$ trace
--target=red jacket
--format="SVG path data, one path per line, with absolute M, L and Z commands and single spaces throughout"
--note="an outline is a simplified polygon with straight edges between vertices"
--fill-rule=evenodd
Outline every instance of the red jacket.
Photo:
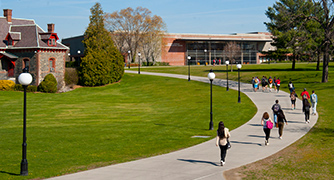
M 304 97 L 302 96 L 306 95 L 308 100 L 309 98 L 310 100 L 310 96 L 308 92 L 307 91 L 303 91 L 301 94 L 302 99 L 304 99 Z

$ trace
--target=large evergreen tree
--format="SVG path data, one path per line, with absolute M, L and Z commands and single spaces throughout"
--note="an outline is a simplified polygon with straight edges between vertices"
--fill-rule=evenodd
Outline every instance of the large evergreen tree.
M 79 76 L 80 84 L 86 86 L 96 86 L 103 85 L 118 81 L 121 79 L 124 73 L 124 66 L 123 57 L 114 45 L 109 32 L 105 29 L 104 22 L 104 14 L 101 8 L 100 3 L 96 3 L 91 9 L 90 23 L 84 34 L 84 39 L 83 41 L 85 48 L 84 56 L 80 65 L 80 70 Z

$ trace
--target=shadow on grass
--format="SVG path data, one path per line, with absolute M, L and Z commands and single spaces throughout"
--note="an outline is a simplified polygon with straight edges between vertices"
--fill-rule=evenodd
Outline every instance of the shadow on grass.
M 178 159 L 176 160 L 183 161 L 196 164 L 197 163 L 201 163 L 210 164 L 215 166 L 219 166 L 217 164 L 209 161 L 196 160 L 188 159 Z
M 13 173 L 4 171 L 0 171 L 0 173 L 5 174 L 16 176 L 20 176 L 20 174 Z

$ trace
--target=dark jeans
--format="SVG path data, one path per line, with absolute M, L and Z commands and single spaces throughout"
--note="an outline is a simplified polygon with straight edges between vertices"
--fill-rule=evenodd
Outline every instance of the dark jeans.
M 221 161 L 225 162 L 225 159 L 227 151 L 227 143 L 225 146 L 219 145 L 221 152 Z
M 267 141 L 268 143 L 269 141 L 270 133 L 271 129 L 267 128 L 263 128 L 263 129 L 265 133 L 265 138 Z
M 309 109 L 308 111 L 306 110 L 304 111 L 305 115 L 305 121 L 309 120 L 310 113 Z

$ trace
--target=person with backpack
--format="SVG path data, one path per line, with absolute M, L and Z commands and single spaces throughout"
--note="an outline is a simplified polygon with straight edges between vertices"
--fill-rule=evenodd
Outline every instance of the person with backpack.
M 264 113 L 261 119 L 261 125 L 263 126 L 263 130 L 265 134 L 265 145 L 269 145 L 269 139 L 271 130 L 273 126 L 273 123 L 269 116 L 268 112 L 264 112 Z
M 296 104 L 295 103 L 298 96 L 297 95 L 294 89 L 290 94 L 291 103 L 292 105 L 291 104 L 292 108 L 290 109 L 294 110 L 292 109 L 296 109 Z
M 272 107 L 274 118 L 275 125 L 277 122 L 277 116 L 279 111 L 282 110 L 280 105 L 279 104 L 279 100 L 276 100 L 274 105 Z
M 269 86 L 269 90 L 271 93 L 272 90 L 273 80 L 271 76 L 270 76 L 268 80 Z
M 225 163 L 225 159 L 227 151 L 228 145 L 228 139 L 230 136 L 229 129 L 225 127 L 223 122 L 221 120 L 218 125 L 216 141 L 216 146 L 219 146 L 221 151 L 220 156 L 221 154 L 221 160 L 220 162 L 222 167 Z
M 311 107 L 309 102 L 308 99 L 303 99 L 303 111 L 305 115 L 305 123 L 310 123 L 309 119 L 310 113 L 310 109 Z
M 282 139 L 284 124 L 285 121 L 286 125 L 288 125 L 288 123 L 283 112 L 283 110 L 280 110 L 278 113 L 277 119 L 278 123 L 278 127 L 279 139 Z
M 276 82 L 277 92 L 278 93 L 279 92 L 280 84 L 281 82 L 279 78 L 276 78 L 278 79 L 274 82 Z
M 310 99 L 310 96 L 305 87 L 304 90 L 301 94 L 300 94 L 302 98 L 302 100 L 307 99 L 307 100 Z M 303 106 L 302 109 L 304 113 L 304 100 L 303 102 Z
M 318 100 L 317 95 L 316 95 L 314 90 L 312 90 L 311 100 L 312 108 L 312 115 L 316 115 L 317 111 L 316 110 L 317 102 Z
M 291 80 L 288 85 L 288 87 L 290 91 L 291 94 L 294 89 L 295 91 L 295 88 Z

